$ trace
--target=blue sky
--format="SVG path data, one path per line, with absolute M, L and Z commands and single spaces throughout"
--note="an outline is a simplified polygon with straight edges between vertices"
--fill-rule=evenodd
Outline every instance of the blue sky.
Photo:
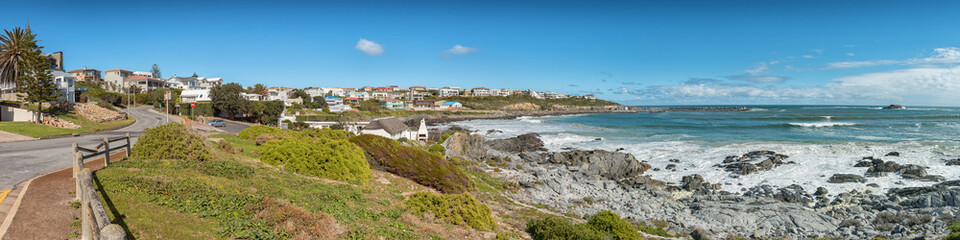
M 960 105 L 960 41 L 956 13 L 960 3 L 945 1 L 900 2 L 886 1 L 633 1 L 596 3 L 584 1 L 367 1 L 294 2 L 286 1 L 181 1 L 15 1 L 4 6 L 22 11 L 5 11 L 0 17 L 0 29 L 22 26 L 29 22 L 48 51 L 64 51 L 67 68 L 123 69 L 146 71 L 156 62 L 165 76 L 198 74 L 248 85 L 256 83 L 287 87 L 409 85 L 513 88 L 579 94 L 594 93 L 603 98 L 629 104 L 855 104 Z

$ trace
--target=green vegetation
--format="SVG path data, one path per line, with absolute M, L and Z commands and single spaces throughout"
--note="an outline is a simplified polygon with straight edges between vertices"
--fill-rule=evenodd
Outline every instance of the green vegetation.
M 351 138 L 350 141 L 358 145 L 371 155 L 377 165 L 387 171 L 415 181 L 419 183 L 436 189 L 445 193 L 463 193 L 474 186 L 468 177 L 455 165 L 442 158 L 419 149 L 400 145 L 397 141 L 374 135 L 362 135 Z
M 210 102 L 198 102 L 194 104 L 195 106 L 191 112 L 190 103 L 180 103 L 179 106 L 180 110 L 180 114 L 186 116 L 191 116 L 191 113 L 194 116 L 214 116 L 214 110 Z
M 592 228 L 598 231 L 609 235 L 616 240 L 625 240 L 642 239 L 642 238 L 635 226 L 626 221 L 616 214 L 609 211 L 601 211 L 590 217 L 587 224 Z
M 606 238 L 586 224 L 574 224 L 562 217 L 554 216 L 549 216 L 541 219 L 533 219 L 528 222 L 526 231 L 530 234 L 531 238 L 535 240 L 601 240 Z
M 960 240 L 960 222 L 954 222 L 948 226 L 949 231 L 950 229 L 950 234 L 943 239 L 946 240 Z
M 445 153 L 445 149 L 442 145 L 438 144 L 433 144 L 435 145 L 431 145 L 428 150 L 429 152 L 438 156 L 443 157 Z
M 239 95 L 245 91 L 238 83 L 231 83 L 218 86 L 212 87 L 210 92 L 211 104 L 215 114 L 225 113 L 231 116 L 242 115 L 243 120 L 265 124 L 277 124 L 278 117 L 283 110 L 284 106 L 282 101 L 253 101 L 247 100 Z
M 363 149 L 343 138 L 334 138 L 335 133 L 313 132 L 317 133 L 315 138 L 305 134 L 299 134 L 264 143 L 260 148 L 260 160 L 265 163 L 278 166 L 282 165 L 283 169 L 292 171 L 297 173 L 311 175 L 334 180 L 366 180 L 370 178 L 371 170 L 365 158 Z M 326 132 L 339 131 L 337 130 L 327 130 Z
M 241 150 L 234 150 L 236 154 L 236 152 L 242 153 L 251 158 L 257 158 L 258 149 L 256 143 L 251 140 L 243 139 L 234 134 L 217 134 L 209 136 L 211 138 L 219 138 L 224 141 L 230 144 L 232 148 Z
M 227 178 L 231 179 L 238 178 L 243 178 L 252 176 L 254 172 L 253 168 L 245 165 L 230 161 L 222 161 L 219 160 L 215 161 L 205 161 L 197 165 L 197 169 L 202 173 L 207 175 Z
M 500 110 L 511 105 L 527 103 L 537 105 L 541 109 L 534 110 L 543 110 L 557 108 L 563 106 L 590 107 L 610 106 L 619 104 L 610 101 L 579 98 L 549 99 L 540 99 L 524 96 L 512 95 L 509 96 L 466 97 L 460 96 L 454 97 L 440 98 L 440 100 L 455 101 L 462 103 L 465 107 L 476 110 Z
M 133 147 L 131 156 L 138 159 L 147 160 L 160 160 L 171 159 L 201 161 L 208 160 L 211 158 L 209 150 L 200 137 L 191 133 L 183 124 L 177 123 L 171 123 L 147 129 L 145 133 L 138 138 L 137 144 Z
M 491 215 L 490 209 L 478 201 L 470 193 L 438 195 L 426 192 L 419 192 L 412 195 L 405 203 L 409 207 L 412 212 L 422 215 L 428 213 L 433 215 L 437 221 L 441 221 L 453 224 L 468 226 L 477 230 L 488 231 L 495 229 L 496 224 Z
M 239 138 L 250 140 L 254 140 L 261 135 L 267 133 L 279 133 L 283 131 L 282 129 L 274 127 L 270 127 L 263 125 L 256 125 L 245 129 L 241 131 L 238 135 Z
M 99 123 L 87 120 L 75 114 L 64 114 L 57 117 L 81 126 L 77 129 L 58 128 L 44 125 L 26 122 L 0 122 L 0 131 L 4 131 L 27 136 L 39 138 L 64 135 L 87 133 L 119 128 L 132 124 L 135 120 L 132 116 L 125 120 L 110 122 Z

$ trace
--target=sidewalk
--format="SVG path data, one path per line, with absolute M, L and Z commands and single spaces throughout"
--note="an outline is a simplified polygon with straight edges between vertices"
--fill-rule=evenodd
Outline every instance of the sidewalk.
M 0 204 L 0 238 L 5 239 L 76 239 L 79 235 L 79 226 L 80 210 L 71 207 L 71 203 L 75 201 L 75 180 L 72 175 L 72 168 L 66 168 L 30 180 L 17 187 L 17 196 L 10 196 Z M 103 157 L 85 162 L 86 167 L 96 171 L 103 167 L 104 160 Z M 111 159 L 122 159 L 125 155 L 125 151 L 119 151 L 111 154 Z
M 12 133 L 3 131 L 0 131 L 0 143 L 7 142 L 27 141 L 32 140 L 37 140 L 40 138 L 35 138 Z

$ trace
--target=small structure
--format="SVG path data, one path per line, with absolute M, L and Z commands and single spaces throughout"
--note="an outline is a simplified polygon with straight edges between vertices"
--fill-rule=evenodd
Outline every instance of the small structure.
M 409 91 L 413 92 L 416 91 L 426 91 L 427 89 L 426 87 L 422 86 L 411 86 L 410 88 L 409 86 Z
M 490 96 L 490 89 L 482 87 L 478 87 L 471 89 L 471 91 L 470 91 L 473 96 Z
M 210 89 L 195 89 L 193 90 L 183 90 L 180 95 L 180 103 L 203 102 L 211 102 L 210 93 Z M 241 97 L 243 94 L 241 92 Z
M 412 101 L 411 106 L 414 110 L 431 110 L 436 108 L 437 106 L 435 101 L 431 100 L 414 100 L 416 101 Z
M 263 101 L 265 98 L 266 97 L 260 94 L 248 93 L 240 93 L 241 97 L 242 97 L 247 100 L 254 101 Z
M 462 108 L 463 106 L 461 103 L 454 101 L 450 102 L 446 102 L 441 105 L 441 108 L 446 109 L 455 109 Z
M 400 109 L 405 109 L 404 102 L 396 99 L 390 98 L 379 101 L 380 102 L 380 106 L 390 109 L 396 109 L 394 110 Z
M 399 118 L 393 117 L 388 117 L 384 118 L 379 118 L 372 121 L 361 131 L 361 134 L 369 134 L 381 136 L 393 139 L 399 139 L 404 138 L 412 140 L 416 140 L 425 141 L 428 137 L 428 132 L 425 124 L 425 120 L 421 118 L 420 125 L 417 129 L 412 129 L 405 125 Z
M 437 90 L 440 97 L 444 97 L 459 96 L 460 94 L 460 88 L 458 87 L 444 87 Z

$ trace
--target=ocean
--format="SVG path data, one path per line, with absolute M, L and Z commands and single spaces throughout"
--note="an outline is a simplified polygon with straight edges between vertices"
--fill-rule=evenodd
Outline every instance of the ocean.
M 851 183 L 835 184 L 826 182 L 834 174 L 864 174 L 867 168 L 854 168 L 853 165 L 864 157 L 871 156 L 903 164 L 916 164 L 928 167 L 928 174 L 940 175 L 949 180 L 960 180 L 960 166 L 946 166 L 944 160 L 960 158 L 960 108 L 948 107 L 909 107 L 905 110 L 888 110 L 875 106 L 747 106 L 752 110 L 745 112 L 710 112 L 612 113 L 538 117 L 523 117 L 511 120 L 476 120 L 451 123 L 477 132 L 487 138 L 506 138 L 529 132 L 539 133 L 547 148 L 552 151 L 601 149 L 611 151 L 622 149 L 661 171 L 647 171 L 656 180 L 678 183 L 684 175 L 699 174 L 709 182 L 723 184 L 723 191 L 741 192 L 754 186 L 765 184 L 780 187 L 798 184 L 811 193 L 818 187 L 825 187 L 833 194 L 852 190 L 882 192 L 894 187 L 927 186 L 935 183 L 904 179 L 896 174 L 868 178 L 867 183 Z M 769 150 L 790 156 L 786 161 L 797 162 L 754 174 L 737 176 L 715 166 L 723 161 L 726 156 L 740 155 L 757 150 Z M 676 171 L 663 170 L 667 164 L 677 164 Z M 900 157 L 884 156 L 893 151 L 900 152 Z M 681 163 L 672 163 L 670 159 L 679 159 Z M 872 183 L 878 187 L 866 186 Z

